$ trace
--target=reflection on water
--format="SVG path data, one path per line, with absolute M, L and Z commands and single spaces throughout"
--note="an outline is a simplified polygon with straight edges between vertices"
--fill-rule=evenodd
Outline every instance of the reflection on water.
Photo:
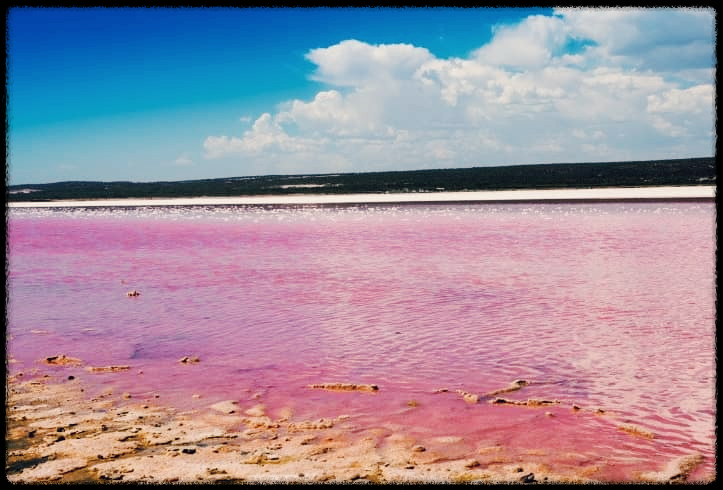
M 249 392 L 262 393 L 269 408 L 291 406 L 299 416 L 353 415 L 368 425 L 396 424 L 421 433 L 441 435 L 457 434 L 491 443 L 562 448 L 592 457 L 620 457 L 632 465 L 642 461 L 666 462 L 671 456 L 697 451 L 707 456 L 709 469 L 714 463 L 714 207 L 712 203 L 429 205 L 221 207 L 11 209 L 9 225 L 9 354 L 19 361 L 12 370 L 28 369 L 40 358 L 58 353 L 79 357 L 91 365 L 129 364 L 144 375 L 93 377 L 99 385 L 108 383 L 136 393 L 157 393 L 179 406 L 191 406 L 191 393 L 204 393 L 204 400 L 238 398 Z M 507 397 L 556 399 L 562 402 L 557 421 L 531 409 L 464 404 L 453 394 L 432 394 L 439 387 L 485 393 L 522 378 L 533 384 Z M 306 384 L 331 381 L 379 384 L 379 394 L 351 396 L 307 390 Z M 609 418 L 576 416 L 569 426 L 562 424 L 571 404 L 607 410 Z M 637 439 L 615 430 L 615 423 L 631 422 L 656 434 L 654 441 Z M 178 358 L 198 354 L 201 364 L 178 367 Z M 125 297 L 134 288 L 142 293 L 138 298 Z M 406 404 L 412 398 L 420 403 L 413 411 Z

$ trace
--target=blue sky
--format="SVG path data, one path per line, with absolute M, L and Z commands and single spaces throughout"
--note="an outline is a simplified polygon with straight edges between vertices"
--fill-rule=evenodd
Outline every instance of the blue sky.
M 565 162 L 633 160 L 711 156 L 714 151 L 714 11 L 677 9 L 212 9 L 12 9 L 8 21 L 10 185 L 78 180 L 166 181 L 252 175 L 351 172 Z

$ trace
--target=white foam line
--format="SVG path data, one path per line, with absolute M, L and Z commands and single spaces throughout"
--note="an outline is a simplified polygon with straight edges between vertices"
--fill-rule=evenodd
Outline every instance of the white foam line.
M 567 200 L 662 199 L 715 199 L 715 186 L 668 186 L 666 187 L 644 187 L 542 190 L 479 191 L 384 194 L 317 194 L 223 197 L 124 199 L 75 200 L 40 202 L 15 202 L 7 203 L 9 207 L 79 207 L 154 206 L 221 205 L 283 205 L 306 204 L 349 204 L 382 203 L 444 202 L 526 201 Z

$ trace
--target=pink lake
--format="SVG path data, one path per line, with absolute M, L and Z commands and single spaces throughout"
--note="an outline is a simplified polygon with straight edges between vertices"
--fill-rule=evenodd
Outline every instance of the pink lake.
M 521 455 L 540 449 L 538 459 L 568 465 L 599 463 L 603 479 L 627 480 L 637 471 L 654 471 L 679 454 L 701 453 L 706 459 L 693 478 L 707 478 L 715 473 L 715 205 L 712 201 L 572 204 L 444 204 L 262 207 L 246 206 L 10 209 L 8 225 L 8 302 L 7 323 L 9 374 L 32 371 L 44 357 L 61 353 L 82 359 L 88 366 L 131 365 L 128 373 L 94 374 L 76 371 L 95 390 L 112 389 L 182 409 L 204 408 L 217 401 L 232 399 L 252 405 L 249 394 L 261 394 L 270 414 L 289 406 L 299 420 L 349 414 L 360 428 L 381 427 L 431 440 L 441 436 L 460 436 L 473 448 L 501 444 Z M 560 400 L 560 405 L 541 409 L 464 403 L 454 389 L 482 394 L 505 386 L 517 378 L 532 384 L 507 398 Z M 308 384 L 334 381 L 378 384 L 378 393 L 334 393 L 307 389 Z M 655 439 L 634 437 L 616 428 L 627 422 L 655 433 Z M 202 363 L 182 366 L 179 357 L 198 355 Z M 125 296 L 133 288 L 141 292 L 139 298 Z M 572 403 L 586 409 L 574 413 Z

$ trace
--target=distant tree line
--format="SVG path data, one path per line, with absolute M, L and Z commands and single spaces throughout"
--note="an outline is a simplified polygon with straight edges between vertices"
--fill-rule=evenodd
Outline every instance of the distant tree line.
M 714 185 L 716 178 L 715 157 L 685 159 L 625 162 L 524 165 L 424 170 L 312 175 L 276 175 L 211 179 L 171 182 L 93 182 L 79 181 L 38 184 L 15 185 L 6 187 L 6 202 L 81 199 L 203 197 L 307 194 L 379 193 L 497 190 L 611 187 L 682 185 Z M 31 188 L 34 192 L 21 192 Z

